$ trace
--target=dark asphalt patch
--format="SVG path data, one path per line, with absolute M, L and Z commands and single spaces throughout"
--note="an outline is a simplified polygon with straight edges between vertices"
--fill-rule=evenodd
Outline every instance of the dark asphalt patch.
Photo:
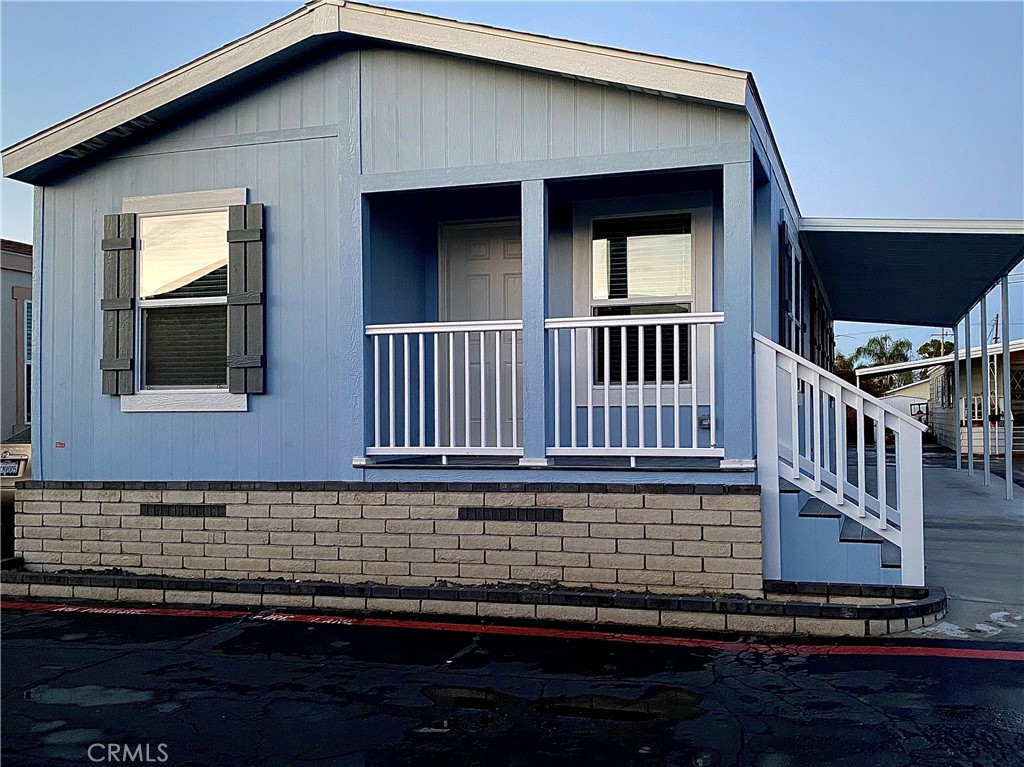
M 92 742 L 166 744 L 170 765 L 449 765 L 490 767 L 552 765 L 739 765 L 813 767 L 817 765 L 1014 765 L 1024 750 L 1024 665 L 967 658 L 766 654 L 748 651 L 339 624 L 7 610 L 3 611 L 3 755 L 5 765 L 89 765 L 85 751 Z

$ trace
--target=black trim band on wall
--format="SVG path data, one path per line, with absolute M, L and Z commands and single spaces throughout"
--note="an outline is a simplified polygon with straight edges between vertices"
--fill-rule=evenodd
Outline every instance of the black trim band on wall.
M 140 515 L 145 516 L 172 517 L 226 517 L 226 504 L 178 504 L 144 503 L 140 505 Z
M 520 522 L 563 522 L 563 508 L 517 507 L 460 507 L 458 511 L 458 519 L 464 521 L 497 521 Z

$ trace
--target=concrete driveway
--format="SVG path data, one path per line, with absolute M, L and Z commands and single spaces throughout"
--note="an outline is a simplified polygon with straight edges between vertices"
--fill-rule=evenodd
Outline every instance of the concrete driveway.
M 992 640 L 1000 642 L 1024 642 L 1024 489 L 1017 487 L 1017 500 L 1006 502 L 1004 480 L 993 475 L 990 487 L 985 486 L 980 471 L 972 478 L 963 471 L 926 464 L 923 477 L 926 574 L 926 584 L 945 587 L 949 600 L 949 611 L 945 621 L 909 634 L 925 637 Z

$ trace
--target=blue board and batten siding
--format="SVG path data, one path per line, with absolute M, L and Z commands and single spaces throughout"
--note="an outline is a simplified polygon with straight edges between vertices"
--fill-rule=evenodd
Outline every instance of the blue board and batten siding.
M 438 55 L 409 51 L 374 50 L 363 53 L 361 68 L 363 172 L 378 173 L 514 163 L 524 161 L 593 156 L 721 144 L 749 142 L 749 122 L 745 113 L 555 76 Z
M 369 236 L 370 209 L 360 196 L 361 179 L 455 168 L 479 168 L 483 177 L 497 168 L 522 180 L 545 177 L 536 168 L 570 158 L 613 157 L 625 168 L 637 156 L 640 170 L 649 167 L 651 152 L 750 144 L 750 123 L 744 113 L 557 77 L 412 51 L 364 50 L 309 64 L 143 142 L 104 158 L 77 174 L 54 182 L 37 194 L 40 310 L 35 386 L 35 475 L 47 480 L 282 480 L 423 479 L 423 472 L 355 469 L 351 460 L 364 452 L 368 415 L 365 327 L 371 270 L 364 268 L 363 247 Z M 99 393 L 101 262 L 98 249 L 103 215 L 120 211 L 124 197 L 245 187 L 251 201 L 266 204 L 266 328 L 267 394 L 250 396 L 248 413 L 121 413 L 119 399 Z M 721 380 L 742 381 L 735 394 L 728 386 L 719 400 L 722 412 L 740 418 L 725 434 L 737 434 L 738 457 L 751 458 L 750 353 L 750 213 L 738 196 L 748 192 L 746 182 L 731 187 L 726 173 L 724 245 L 737 253 L 721 257 L 716 236 L 716 306 L 738 314 L 742 327 L 723 333 Z M 545 481 L 618 481 L 637 478 L 628 472 L 544 472 Z M 719 476 L 686 474 L 656 475 L 664 481 L 719 481 Z M 742 283 L 739 295 L 730 298 L 721 281 L 730 274 Z M 487 479 L 515 479 L 517 471 L 488 472 Z M 444 479 L 480 478 L 480 473 L 448 472 Z M 749 175 L 749 153 L 740 172 L 731 175 L 742 180 Z M 551 307 L 572 305 L 561 296 L 552 296 Z M 736 211 L 742 221 L 730 228 L 729 211 Z M 748 475 L 731 475 L 730 481 L 753 481 Z

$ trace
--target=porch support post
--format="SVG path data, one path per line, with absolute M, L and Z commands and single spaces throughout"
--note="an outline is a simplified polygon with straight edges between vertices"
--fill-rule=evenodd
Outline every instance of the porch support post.
M 755 422 L 752 355 L 753 341 L 753 289 L 752 270 L 753 198 L 752 163 L 724 164 L 723 179 L 724 253 L 721 283 L 715 291 L 725 316 L 716 367 L 720 372 L 710 384 L 716 388 L 716 401 L 724 403 L 718 412 L 725 415 L 716 426 L 727 461 L 750 463 L 755 454 L 754 443 Z M 774 418 L 774 413 L 762 414 L 762 418 Z
M 987 335 L 987 295 L 981 299 L 980 308 L 981 353 L 982 393 L 982 418 L 983 466 L 984 474 L 983 482 L 986 487 L 991 484 L 990 470 L 991 466 L 991 451 L 989 422 L 990 418 L 990 374 Z
M 957 464 L 957 469 L 962 470 L 963 464 L 962 428 L 959 411 L 961 398 L 959 364 L 960 349 L 959 340 L 959 320 L 953 327 L 953 371 L 954 393 L 954 409 L 956 422 L 955 427 L 955 433 Z
M 1001 357 L 1002 361 L 1003 423 L 1004 465 L 1006 500 L 1012 501 L 1014 497 L 1013 468 L 1013 419 L 1011 389 L 1010 347 L 1009 296 L 1009 281 L 1006 275 L 1001 280 L 1001 318 L 1002 342 Z
M 544 324 L 548 311 L 546 280 L 548 268 L 548 207 L 546 183 L 542 180 L 528 180 L 521 183 L 522 271 L 522 333 L 523 353 L 522 376 L 523 452 L 520 466 L 547 466 L 546 449 L 548 417 L 546 333 Z
M 974 476 L 974 440 L 973 417 L 973 392 L 972 359 L 971 328 L 971 318 L 972 306 L 965 315 L 964 323 L 965 327 L 966 365 L 965 371 L 966 383 L 966 404 L 963 418 L 967 431 L 967 452 L 968 476 Z

